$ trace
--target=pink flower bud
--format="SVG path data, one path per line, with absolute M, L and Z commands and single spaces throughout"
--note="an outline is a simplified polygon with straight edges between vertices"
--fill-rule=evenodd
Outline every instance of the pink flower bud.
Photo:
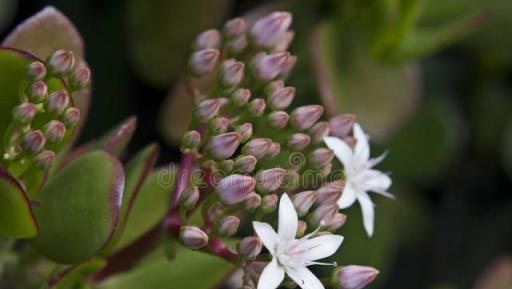
M 250 173 L 254 170 L 257 163 L 257 159 L 253 156 L 246 156 L 242 155 L 237 158 L 235 162 L 234 166 L 237 172 L 244 173 Z
M 241 81 L 243 79 L 245 66 L 243 62 L 240 62 L 233 59 L 227 59 L 223 64 L 221 70 L 221 81 L 224 86 L 229 87 L 233 87 L 238 85 Z
M 235 105 L 242 106 L 247 104 L 251 96 L 251 92 L 249 89 L 239 88 L 240 89 L 236 89 L 231 95 L 231 99 Z
M 258 237 L 254 236 L 250 236 L 242 239 L 239 245 L 238 244 L 238 249 L 239 255 L 243 258 L 247 260 L 254 260 L 260 253 L 262 249 L 262 243 Z
M 330 182 L 326 184 L 317 190 L 317 202 L 320 206 L 336 204 L 336 203 L 339 199 L 340 198 L 345 186 L 344 182 L 340 180 Z
M 217 224 L 217 230 L 220 235 L 228 237 L 234 235 L 238 230 L 240 224 L 240 220 L 238 217 L 234 216 L 226 216 L 219 220 Z
M 56 91 L 51 93 L 48 97 L 47 106 L 47 110 L 49 113 L 53 113 L 59 115 L 63 113 L 67 107 L 69 103 L 69 98 L 70 100 L 68 93 L 64 90 L 59 90 L 61 91 Z
M 259 207 L 260 207 L 261 203 L 261 196 L 258 194 L 254 192 L 251 192 L 246 198 L 244 201 L 244 205 L 245 209 L 249 211 L 253 211 Z
M 182 147 L 188 149 L 197 149 L 201 143 L 201 137 L 200 133 L 194 130 L 185 133 L 182 139 Z
M 252 27 L 250 33 L 253 40 L 256 45 L 266 48 L 270 48 L 277 44 L 281 39 L 290 26 L 292 22 L 292 15 L 287 12 L 274 12 L 256 21 Z
M 66 132 L 66 128 L 64 124 L 64 123 L 61 122 L 56 120 L 51 120 L 50 122 L 45 125 L 44 129 L 47 140 L 51 143 L 58 143 L 62 141 Z
M 288 59 L 291 55 L 287 52 L 278 53 L 267 55 L 256 61 L 254 65 L 254 75 L 258 78 L 267 81 L 273 80 L 275 78 L 281 73 L 286 66 Z
M 284 63 L 281 71 L 280 74 L 281 77 L 287 77 L 288 75 L 294 67 L 297 61 L 297 56 L 294 55 L 290 55 L 287 59 L 285 63 Z
M 301 220 L 299 220 L 297 230 L 296 238 L 300 238 L 303 237 L 307 229 L 307 225 L 305 221 Z
M 192 54 L 189 65 L 192 72 L 195 76 L 202 76 L 214 70 L 220 55 L 220 52 L 216 49 L 203 49 Z
M 273 128 L 278 129 L 282 129 L 286 127 L 288 123 L 289 117 L 289 116 L 286 112 L 282 111 L 276 111 L 271 113 L 270 113 L 268 117 L 269 125 Z
M 44 147 L 46 140 L 42 132 L 38 130 L 35 130 L 30 132 L 26 134 L 25 135 L 22 142 L 22 146 L 27 152 L 31 154 L 35 154 L 39 152 Z
M 315 209 L 312 214 L 311 217 L 311 223 L 317 226 L 323 225 L 327 224 L 331 222 L 332 218 L 334 218 L 338 211 L 338 207 L 336 203 L 329 205 L 321 206 Z
M 283 52 L 288 50 L 289 46 L 292 42 L 294 38 L 295 35 L 293 31 L 286 31 L 279 41 L 274 47 L 272 51 L 275 52 Z
M 279 200 L 279 197 L 275 194 L 269 194 L 271 195 L 267 195 L 262 198 L 261 209 L 262 207 L 263 211 L 269 213 L 274 211 L 277 209 L 277 205 Z
M 370 283 L 376 278 L 379 273 L 377 269 L 371 267 L 355 265 L 350 265 L 339 267 L 334 273 L 335 283 L 337 284 L 337 288 L 344 289 L 362 289 Z
M 321 174 L 323 177 L 327 177 L 332 171 L 332 163 L 329 163 L 325 165 L 321 170 Z
M 36 155 L 35 160 L 36 164 L 41 167 L 44 168 L 48 168 L 53 162 L 55 158 L 55 154 L 53 151 L 45 150 Z
M 330 150 L 326 148 L 318 148 L 309 154 L 309 159 L 312 164 L 314 168 L 319 168 L 323 167 L 327 164 L 330 163 L 334 156 L 334 153 Z
M 332 118 L 329 121 L 330 130 L 332 135 L 336 137 L 341 138 L 348 136 L 355 122 L 355 115 L 351 114 L 346 114 L 342 115 L 339 115 Z
M 40 80 L 33 83 L 27 88 L 26 93 L 29 98 L 33 101 L 37 103 L 44 101 L 46 99 L 48 91 L 48 87 L 44 81 Z
M 185 208 L 190 210 L 191 209 L 195 207 L 199 199 L 200 192 L 197 186 L 191 186 L 186 189 L 182 192 L 181 193 L 179 200 L 179 204 Z
M 30 63 L 26 72 L 28 77 L 32 80 L 42 80 L 46 75 L 47 71 L 45 66 L 42 62 L 38 61 L 33 61 L 35 62 Z
M 226 132 L 228 128 L 230 120 L 224 117 L 218 117 L 214 119 L 209 123 L 209 128 L 211 133 L 214 134 L 220 134 Z
M 277 143 L 273 142 L 269 147 L 265 154 L 265 158 L 270 159 L 274 158 L 275 157 L 280 153 L 281 149 L 281 147 L 279 143 Z
M 203 32 L 198 35 L 196 39 L 195 45 L 198 50 L 205 49 L 218 49 L 220 45 L 220 32 L 215 29 L 211 29 Z
M 239 17 L 237 17 L 226 22 L 223 29 L 224 35 L 228 38 L 235 38 L 240 36 L 246 31 L 246 27 L 247 25 L 244 19 Z
M 256 178 L 257 186 L 258 190 L 262 192 L 270 192 L 274 191 L 280 187 L 284 180 L 286 172 L 286 170 L 281 168 L 274 168 L 260 171 L 256 174 Z
M 64 49 L 60 49 L 55 51 L 48 61 L 48 66 L 51 72 L 52 73 L 59 76 L 65 75 L 71 72 L 75 63 L 75 60 L 73 52 Z
M 224 172 L 228 173 L 232 171 L 234 167 L 234 161 L 230 159 L 228 159 L 219 162 L 219 166 Z
M 36 114 L 36 108 L 34 104 L 27 102 L 25 102 L 14 108 L 13 113 L 13 119 L 18 122 L 22 124 L 26 124 L 30 123 Z
M 293 196 L 293 203 L 298 215 L 302 216 L 306 215 L 316 200 L 317 196 L 315 191 L 304 191 Z
M 272 109 L 277 110 L 282 110 L 286 108 L 290 105 L 293 100 L 295 96 L 295 88 L 293 87 L 285 87 L 276 90 L 270 95 L 269 100 L 269 104 Z
M 67 108 L 62 117 L 62 120 L 67 126 L 72 127 L 76 126 L 78 123 L 80 119 L 80 111 L 79 109 L 74 107 L 69 107 L 71 108 Z
M 251 140 L 243 146 L 242 150 L 242 154 L 247 155 L 251 155 L 259 159 L 265 156 L 266 153 L 273 141 L 269 138 L 257 138 Z
M 325 224 L 327 230 L 331 231 L 335 231 L 337 230 L 345 224 L 347 217 L 345 214 L 340 213 L 336 213 L 329 221 L 329 222 Z
M 276 92 L 278 90 L 285 87 L 284 85 L 284 81 L 280 79 L 278 80 L 272 81 L 265 87 L 264 91 L 266 95 L 270 96 Z
M 208 235 L 199 228 L 195 226 L 181 226 L 179 237 L 183 245 L 193 250 L 196 250 L 207 246 L 209 240 Z
M 69 82 L 71 87 L 75 89 L 81 89 L 85 87 L 89 84 L 91 73 L 90 69 L 83 67 L 85 68 L 80 68 L 75 71 L 70 77 Z
M 310 143 L 311 140 L 308 134 L 296 133 L 291 135 L 288 139 L 287 145 L 291 150 L 296 151 L 300 151 L 307 147 Z
M 255 99 L 249 103 L 249 105 L 248 109 L 252 116 L 261 116 L 264 112 L 266 105 L 264 99 L 260 98 L 257 98 Z
M 237 149 L 240 144 L 240 140 L 241 136 L 238 132 L 230 132 L 219 135 L 211 137 L 206 146 L 207 151 L 216 159 L 226 159 L 232 156 Z
M 248 44 L 247 37 L 244 35 L 242 35 L 238 37 L 227 42 L 227 44 L 228 48 L 231 53 L 236 55 L 240 54 L 245 51 L 248 46 Z
M 297 108 L 292 112 L 291 117 L 291 121 L 293 125 L 300 129 L 307 129 L 314 125 L 317 120 L 322 116 L 324 110 L 322 106 L 318 105 L 308 105 L 306 106 L 302 106 Z
M 195 117 L 196 115 L 197 119 L 203 122 L 213 119 L 218 113 L 220 108 L 221 108 L 222 101 L 217 98 L 213 98 L 215 99 L 207 99 L 200 102 L 197 107 L 195 113 Z
M 252 123 L 247 122 L 239 126 L 236 130 L 236 131 L 240 133 L 241 137 L 241 143 L 245 143 L 246 142 L 252 137 L 253 131 L 253 127 Z
M 217 219 L 218 219 L 221 214 L 222 216 L 223 211 L 223 207 L 221 203 L 220 202 L 216 202 L 211 205 L 208 208 L 204 214 L 204 217 L 206 221 L 213 222 Z
M 318 144 L 323 142 L 324 137 L 328 136 L 330 132 L 329 124 L 326 122 L 317 122 L 309 131 L 309 133 L 314 144 Z
M 238 203 L 242 201 L 254 190 L 256 183 L 255 179 L 249 176 L 234 174 L 223 178 L 219 183 L 218 187 L 218 191 L 221 201 L 226 204 L 230 205 Z

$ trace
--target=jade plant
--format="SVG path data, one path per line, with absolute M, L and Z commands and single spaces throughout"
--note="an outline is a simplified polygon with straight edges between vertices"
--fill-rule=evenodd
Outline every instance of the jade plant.
M 251 23 L 242 18 L 235 18 L 226 23 L 221 31 L 212 29 L 200 33 L 194 42 L 183 84 L 194 107 L 192 119 L 182 137 L 180 164 L 153 170 L 158 156 L 158 146 L 151 144 L 124 162 L 123 152 L 135 129 L 136 119 L 130 118 L 98 139 L 74 149 L 73 144 L 85 115 L 87 99 L 90 91 L 90 72 L 83 57 L 83 48 L 78 33 L 66 17 L 53 8 L 47 8 L 14 30 L 0 48 L 1 110 L 0 132 L 3 137 L 0 173 L 0 223 L 2 272 L 6 287 L 81 288 L 171 287 L 180 288 L 207 288 L 218 285 L 237 268 L 236 286 L 243 288 L 275 289 L 281 286 L 313 289 L 326 287 L 352 289 L 364 287 L 377 277 L 379 270 L 365 265 L 338 264 L 331 256 L 340 251 L 343 255 L 341 230 L 348 216 L 340 211 L 358 203 L 361 209 L 364 229 L 370 238 L 374 233 L 375 209 L 372 199 L 377 194 L 390 198 L 391 177 L 375 168 L 385 155 L 372 159 L 368 136 L 352 113 L 325 118 L 323 105 L 312 104 L 291 108 L 296 90 L 285 82 L 298 59 L 287 50 L 295 35 L 291 32 L 292 16 L 289 12 L 272 12 Z M 183 283 L 181 273 L 188 270 L 207 275 Z M 170 265 L 168 272 L 157 274 L 154 269 Z

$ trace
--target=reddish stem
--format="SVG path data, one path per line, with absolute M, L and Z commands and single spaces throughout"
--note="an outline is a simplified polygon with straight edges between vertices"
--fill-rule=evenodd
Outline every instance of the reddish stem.
M 184 154 L 181 159 L 180 164 L 180 169 L 178 173 L 178 179 L 175 188 L 171 205 L 169 212 L 169 214 L 175 211 L 179 204 L 179 199 L 183 191 L 187 188 L 192 170 L 193 166 L 193 158 L 191 154 Z
M 215 255 L 222 258 L 227 261 L 236 264 L 238 258 L 238 254 L 225 245 L 225 244 L 222 239 L 218 238 L 212 238 L 209 242 L 208 246 L 203 250 L 206 252 Z

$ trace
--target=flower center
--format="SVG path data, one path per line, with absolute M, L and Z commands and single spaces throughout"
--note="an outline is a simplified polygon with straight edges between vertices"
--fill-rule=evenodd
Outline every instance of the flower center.
M 305 266 L 305 261 L 303 257 L 306 252 L 307 252 L 307 248 L 303 245 L 300 239 L 293 239 L 291 240 L 280 240 L 276 248 L 276 256 L 280 264 L 287 267 L 301 267 Z

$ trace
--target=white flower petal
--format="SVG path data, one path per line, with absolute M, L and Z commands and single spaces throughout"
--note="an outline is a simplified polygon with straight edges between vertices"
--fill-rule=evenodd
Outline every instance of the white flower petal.
M 353 161 L 353 150 L 342 140 L 338 138 L 334 137 L 324 137 L 324 142 L 327 146 L 327 147 L 333 151 L 335 155 L 342 163 L 344 167 L 350 167 Z
M 337 251 L 341 244 L 344 238 L 343 236 L 330 234 L 325 234 L 327 235 L 322 235 L 303 241 L 308 250 L 303 256 L 304 260 L 313 261 L 321 259 L 328 257 L 332 255 Z
M 361 193 L 357 195 L 357 198 L 361 207 L 362 211 L 363 221 L 364 227 L 367 233 L 370 238 L 373 234 L 374 226 L 374 205 L 369 196 L 367 193 Z
M 303 289 L 325 289 L 323 285 L 320 281 L 309 269 L 305 267 L 300 267 L 302 268 L 285 268 L 287 269 L 287 273 L 290 277 L 293 280 Z
M 340 209 L 344 209 L 350 207 L 355 201 L 357 192 L 350 183 L 351 182 L 347 182 L 345 185 L 343 192 L 341 196 L 337 202 L 338 206 Z
M 256 233 L 263 244 L 270 252 L 272 254 L 274 254 L 276 244 L 278 241 L 278 237 L 276 233 L 272 227 L 269 224 L 260 222 L 253 222 L 253 226 Z
M 386 192 L 390 187 L 392 182 L 390 177 L 386 174 L 382 173 L 381 171 L 375 170 L 366 170 L 361 173 L 361 182 L 359 185 L 360 188 L 365 191 L 382 192 Z
M 257 289 L 275 289 L 279 287 L 284 278 L 285 274 L 284 268 L 278 264 L 276 259 L 274 258 L 264 269 L 258 281 Z
M 359 162 L 363 162 L 368 160 L 369 158 L 370 152 L 368 140 L 368 137 L 361 127 L 357 122 L 353 127 L 353 134 L 357 141 L 354 151 L 355 151 L 355 155 Z
M 294 207 L 292 202 L 286 193 L 281 196 L 279 207 L 278 226 L 278 237 L 289 240 L 295 238 L 297 232 L 298 222 L 298 218 L 297 213 Z

